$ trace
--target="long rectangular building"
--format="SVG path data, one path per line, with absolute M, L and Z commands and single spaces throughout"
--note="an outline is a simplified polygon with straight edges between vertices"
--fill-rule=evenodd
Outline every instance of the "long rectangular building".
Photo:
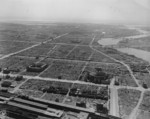
M 42 99 L 30 97 L 26 97 L 18 96 L 20 97 L 14 96 L 16 97 L 8 98 L 10 99 L 5 101 L 6 103 L 4 104 L 8 107 L 6 111 L 11 114 L 13 113 L 17 115 L 26 117 L 28 117 L 24 119 L 37 119 L 39 116 L 45 118 L 54 119 L 62 119 L 63 116 L 66 115 L 66 112 L 72 112 L 77 114 L 77 119 L 80 118 L 89 119 L 87 118 L 91 117 L 91 119 L 120 119 L 122 118 L 112 116 L 110 115 L 99 113 L 97 113 L 93 111 L 88 109 L 75 106 L 68 105 L 56 102 L 44 100 Z

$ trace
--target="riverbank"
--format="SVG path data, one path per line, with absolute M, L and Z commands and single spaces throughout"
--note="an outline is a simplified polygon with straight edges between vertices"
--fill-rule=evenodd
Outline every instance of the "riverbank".
M 123 53 L 125 53 L 129 55 L 133 55 L 148 62 L 150 62 L 150 53 L 149 51 L 145 51 L 141 49 L 131 48 L 127 48 L 130 46 L 126 45 L 127 38 L 129 42 L 131 40 L 138 39 L 148 37 L 150 37 L 150 32 L 146 31 L 143 30 L 139 28 L 129 27 L 127 28 L 131 29 L 135 29 L 141 33 L 140 35 L 131 36 L 127 37 L 123 37 L 118 39 L 110 38 L 105 39 L 107 38 L 105 38 L 98 41 L 99 44 L 105 46 L 109 47 L 110 46 L 117 46 L 115 47 L 114 48 Z M 118 46 L 122 46 L 123 46 L 124 47 L 122 48 L 117 48 Z M 124 42 L 124 44 L 122 45 L 121 44 L 121 42 Z

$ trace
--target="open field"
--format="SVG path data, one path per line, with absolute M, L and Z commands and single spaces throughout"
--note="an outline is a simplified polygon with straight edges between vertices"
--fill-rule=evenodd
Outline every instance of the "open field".
M 132 71 L 136 73 L 136 72 L 147 73 L 148 73 L 147 68 L 148 68 L 148 64 L 146 63 L 144 64 L 130 64 L 130 67 Z
M 121 27 L 117 26 L 119 27 L 113 26 L 112 27 L 108 25 L 108 27 L 104 26 L 104 31 L 102 32 L 105 32 L 104 38 L 118 38 L 123 37 L 136 35 L 141 34 L 139 32 L 133 29 L 128 29 Z M 100 35 L 101 37 L 101 34 Z
M 96 28 L 98 29 L 94 32 L 96 32 L 96 36 L 92 44 L 94 46 L 99 46 L 99 45 L 98 41 L 104 38 L 112 38 L 116 39 L 129 36 L 141 34 L 137 31 L 132 29 L 131 31 L 131 29 L 127 29 L 123 27 L 117 26 L 109 26 L 105 25 L 107 26 L 103 25 L 105 26 L 102 25 L 100 28 Z
M 30 79 L 19 88 L 25 90 L 27 89 L 30 90 L 42 91 L 42 89 L 47 88 L 49 88 L 51 86 L 58 87 L 67 88 L 67 89 L 71 87 L 72 83 L 58 82 L 52 81 L 38 80 L 34 79 Z
M 138 110 L 138 114 L 136 119 L 149 119 L 150 117 L 150 91 L 146 91 L 145 90 L 143 99 Z
M 85 71 L 94 72 L 95 72 L 95 68 L 102 68 L 103 71 L 109 74 L 118 75 L 123 72 L 127 72 L 126 66 L 125 68 L 123 65 L 116 63 L 111 64 L 99 63 L 90 63 L 86 66 Z
M 19 53 L 16 55 L 23 56 L 28 56 L 32 57 L 43 56 L 47 56 L 47 54 L 51 49 L 55 47 L 55 44 L 44 44 L 44 43 L 40 45 L 27 50 Z
M 99 25 L 101 26 L 97 26 L 96 33 L 99 35 L 96 37 L 102 38 L 100 37 L 107 38 L 118 38 L 123 37 L 136 35 L 141 34 L 139 32 L 133 29 L 128 29 L 123 26 L 118 26 L 120 25 L 116 26 L 118 25 Z M 104 35 L 103 33 L 104 31 Z
M 72 51 L 75 46 L 76 45 L 57 45 L 55 49 L 49 54 L 48 53 L 48 57 L 55 58 L 66 58 L 67 55 Z
M 150 77 L 149 73 L 144 73 L 136 72 L 138 73 L 134 73 L 134 77 L 135 76 L 138 81 L 139 79 L 139 82 L 142 86 L 144 82 L 146 84 L 149 89 L 150 87 Z
M 128 86 L 137 87 L 137 85 L 135 81 L 133 79 L 129 72 L 124 73 L 120 74 L 117 78 L 119 83 L 119 85 L 124 86 Z
M 144 96 L 141 104 L 139 108 L 140 109 L 146 111 L 150 111 L 150 91 L 146 91 L 144 94 Z
M 92 55 L 92 58 L 91 56 L 90 61 L 93 61 L 107 63 L 115 63 L 115 61 L 107 57 L 100 53 L 95 51 Z
M 131 39 L 126 39 L 122 41 L 120 41 L 118 45 L 121 46 L 130 47 L 132 47 L 135 48 L 133 47 L 144 50 L 149 51 L 150 42 L 148 41 L 150 40 L 150 36 L 144 36 L 146 37 Z
M 81 72 L 83 67 L 85 64 L 86 63 L 82 63 L 67 61 L 53 61 L 52 67 L 51 65 L 46 71 L 44 71 L 42 75 L 39 76 L 43 77 L 47 77 L 56 78 L 61 77 L 62 79 L 73 80 L 78 80 L 78 77 Z
M 148 26 L 141 26 L 140 28 L 143 30 L 150 31 L 150 27 Z
M 120 52 L 115 49 L 111 48 L 108 48 L 104 47 L 106 48 L 100 47 L 96 47 L 94 48 L 114 58 L 120 61 L 124 61 L 123 62 L 130 65 L 131 63 L 131 65 L 134 64 L 143 64 L 141 63 L 146 64 L 147 64 L 149 63 L 141 59 L 134 56 L 135 55 L 130 55 Z
M 49 93 L 47 93 L 41 98 L 47 100 L 54 101 L 62 103 L 65 97 L 65 95 L 57 94 Z
M 30 58 L 23 58 L 17 57 L 11 56 L 13 57 L 10 57 L 0 60 L 0 67 L 3 68 L 7 68 L 13 73 L 19 73 L 25 70 L 27 66 L 28 66 L 38 61 L 40 59 Z
M 33 43 L 23 42 L 16 42 L 4 41 L 0 41 L 0 54 L 7 54 L 19 51 L 20 50 L 21 50 L 33 45 Z
M 40 59 L 30 58 L 23 58 L 17 57 L 11 56 L 13 57 L 10 57 L 0 60 L 0 67 L 2 68 L 6 68 L 7 67 L 13 70 L 14 68 L 14 70 L 19 69 L 20 69 L 19 66 L 22 65 L 24 66 L 24 68 L 30 64 L 32 64 L 32 63 L 37 61 Z
M 51 43 L 61 43 L 74 44 L 89 45 L 90 41 L 91 43 L 92 37 L 91 38 L 92 34 L 91 33 L 91 37 L 90 35 L 86 33 L 82 33 L 82 31 L 80 34 L 80 31 L 76 33 L 71 33 L 66 36 L 64 36 L 62 37 L 51 41 Z
M 139 49 L 150 52 L 150 46 L 148 45 L 146 46 L 142 46 L 136 47 L 134 48 Z M 148 43 L 150 42 L 146 43 L 147 44 L 150 44 Z
M 25 89 L 27 90 L 19 90 L 16 92 L 14 93 L 19 94 L 29 96 L 37 98 L 40 98 L 43 94 L 43 92 L 41 91 L 37 91 L 31 90 Z
M 40 25 L 34 24 L 30 25 L 26 24 L 16 24 L 6 23 L 2 23 L 4 24 L 0 24 L 1 28 L 0 26 L 0 40 L 10 41 L 14 41 L 19 40 L 17 41 L 34 42 L 41 42 L 51 39 L 51 37 L 54 37 L 59 35 L 62 34 L 69 32 L 71 32 L 74 28 L 74 26 L 72 25 L 64 24 L 66 25 L 60 24 L 38 24 Z
M 140 110 L 139 108 L 137 118 L 135 119 L 150 119 L 150 112 L 148 111 Z
M 67 59 L 81 60 L 88 60 L 88 59 L 92 53 L 94 51 L 88 46 L 79 46 L 75 48 L 67 57 Z
M 10 57 L 0 60 L 0 66 L 1 68 L 5 68 L 15 64 L 19 62 L 20 60 L 21 62 L 21 59 L 16 57 Z
M 119 104 L 119 109 L 120 111 L 119 112 L 121 117 L 124 116 L 129 116 L 131 113 L 133 109 L 134 109 L 138 102 L 140 97 L 141 92 L 137 90 L 129 89 L 118 89 Z

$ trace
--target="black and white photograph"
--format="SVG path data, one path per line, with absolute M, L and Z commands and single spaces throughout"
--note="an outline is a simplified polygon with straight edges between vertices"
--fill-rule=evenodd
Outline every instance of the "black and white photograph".
M 0 0 L 0 119 L 150 119 L 150 0 Z

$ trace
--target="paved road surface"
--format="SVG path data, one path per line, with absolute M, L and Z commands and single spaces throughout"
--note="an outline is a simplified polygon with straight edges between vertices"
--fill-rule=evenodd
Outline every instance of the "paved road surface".
M 118 99 L 118 92 L 116 88 L 114 87 L 115 88 L 110 88 L 110 115 L 116 116 L 119 117 L 119 112 Z

